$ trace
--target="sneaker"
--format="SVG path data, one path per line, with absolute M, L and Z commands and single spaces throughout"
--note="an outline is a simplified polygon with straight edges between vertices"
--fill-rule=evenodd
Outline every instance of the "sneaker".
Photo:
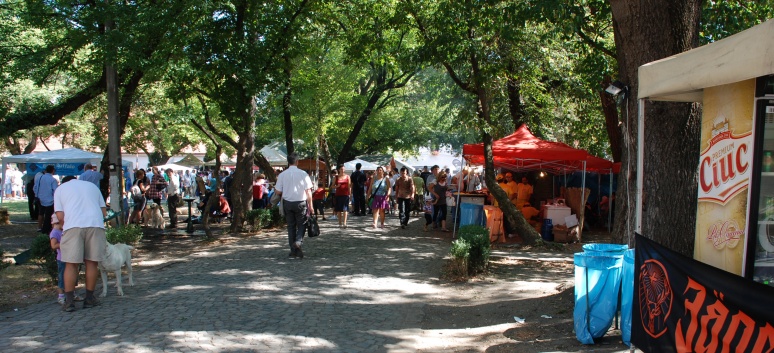
M 74 294 L 74 301 L 78 302 L 83 301 L 84 301 L 84 298 L 76 294 Z
M 64 297 L 58 297 L 57 302 L 58 304 L 63 305 L 65 304 L 66 298 Z
M 303 250 L 302 252 L 301 246 L 299 242 L 296 242 L 296 252 L 297 256 L 299 259 L 303 259 L 304 257 Z
M 62 305 L 62 310 L 66 312 L 72 312 L 76 310 L 76 308 L 74 302 L 70 301 L 69 303 L 65 298 L 65 302 Z
M 92 298 L 86 298 L 83 302 L 83 309 L 95 307 L 101 305 L 101 302 L 94 297 L 90 297 Z

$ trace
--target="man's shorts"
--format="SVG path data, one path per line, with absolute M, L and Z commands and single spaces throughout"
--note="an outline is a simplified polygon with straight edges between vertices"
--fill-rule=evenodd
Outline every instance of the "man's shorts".
M 96 262 L 103 261 L 105 251 L 107 244 L 105 230 L 101 228 L 92 227 L 90 228 L 71 228 L 64 231 L 60 245 L 62 261 L 68 263 L 81 263 L 85 260 L 96 261 Z

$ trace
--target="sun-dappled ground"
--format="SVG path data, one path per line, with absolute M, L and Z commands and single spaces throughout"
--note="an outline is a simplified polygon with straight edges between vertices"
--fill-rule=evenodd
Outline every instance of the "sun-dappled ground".
M 574 287 L 572 253 L 581 251 L 581 243 L 549 247 L 526 247 L 511 242 L 504 244 L 494 244 L 490 269 L 484 274 L 461 282 L 442 279 L 440 259 L 435 273 L 416 274 L 422 277 L 436 278 L 427 285 L 434 299 L 423 307 L 419 327 L 393 332 L 381 332 L 385 335 L 399 335 L 402 342 L 411 342 L 416 351 L 423 352 L 447 351 L 452 352 L 617 352 L 627 350 L 620 340 L 620 331 L 613 329 L 595 345 L 582 345 L 576 340 L 573 328 Z M 238 243 L 253 234 L 231 235 L 225 233 L 226 224 L 215 224 L 214 229 L 220 236 L 217 241 L 206 241 L 199 230 L 191 236 L 180 229 L 174 232 L 146 229 L 144 238 L 133 252 L 133 262 L 138 270 L 162 269 L 197 254 L 201 257 L 210 249 L 226 243 Z M 51 302 L 54 311 L 55 288 L 45 274 L 32 263 L 8 268 L 0 273 L 0 313 L 36 303 Z M 16 254 L 28 247 L 31 240 L 36 234 L 36 225 L 30 222 L 20 202 L 10 202 L 11 218 L 16 224 L 9 226 L 0 226 L 0 246 L 7 250 L 6 257 Z M 451 241 L 450 233 L 431 232 L 420 235 L 438 238 L 437 246 L 448 246 Z M 603 232 L 586 232 L 584 241 L 608 242 L 608 235 Z M 284 229 L 262 232 L 259 237 L 285 237 Z M 370 283 L 375 288 L 390 289 L 391 283 Z M 386 241 L 393 235 L 374 234 L 375 239 Z M 401 299 L 382 297 L 386 304 Z M 402 250 L 385 248 L 384 252 Z

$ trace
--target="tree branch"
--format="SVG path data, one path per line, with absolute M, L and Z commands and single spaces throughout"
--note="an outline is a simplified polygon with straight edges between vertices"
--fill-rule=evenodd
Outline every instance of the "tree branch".
M 102 76 L 97 80 L 57 105 L 41 111 L 26 111 L 14 113 L 7 116 L 0 123 L 0 137 L 9 136 L 18 131 L 44 125 L 55 125 L 64 117 L 74 111 L 87 102 L 105 92 L 106 88 L 106 79 L 103 71 Z
M 610 50 L 605 47 L 600 43 L 592 39 L 585 34 L 581 28 L 579 28 L 575 31 L 581 39 L 588 44 L 605 54 L 615 59 L 618 56 L 614 52 Z
M 224 133 L 218 131 L 218 130 L 213 124 L 209 115 L 206 104 L 203 97 L 201 95 L 197 95 L 197 97 L 204 110 L 205 121 L 209 129 L 209 131 L 233 147 L 237 149 L 237 144 L 231 137 Z M 192 120 L 195 124 L 199 123 Z

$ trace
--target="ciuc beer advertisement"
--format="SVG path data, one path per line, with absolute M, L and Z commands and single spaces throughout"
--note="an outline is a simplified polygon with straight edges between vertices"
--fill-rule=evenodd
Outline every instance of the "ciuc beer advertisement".
M 694 258 L 699 261 L 738 275 L 743 275 L 745 252 L 749 193 L 753 164 L 754 99 L 755 79 L 704 89 L 702 125 L 701 123 L 701 154 L 698 167 L 698 202 Z

